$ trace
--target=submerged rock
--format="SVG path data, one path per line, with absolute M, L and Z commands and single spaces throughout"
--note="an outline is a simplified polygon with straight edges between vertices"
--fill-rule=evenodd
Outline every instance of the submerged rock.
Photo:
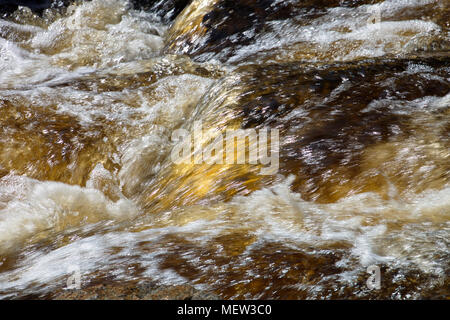
M 446 138 L 448 122 L 443 117 L 449 110 L 445 108 L 450 86 L 445 80 L 450 61 L 445 57 L 417 58 L 405 60 L 373 59 L 358 62 L 311 66 L 297 63 L 242 66 L 217 84 L 203 99 L 199 107 L 204 128 L 218 128 L 223 134 L 227 129 L 276 128 L 280 130 L 280 165 L 279 172 L 285 176 L 292 174 L 296 175 L 293 190 L 301 193 L 304 199 L 325 203 L 334 202 L 349 195 L 367 192 L 375 192 L 385 199 L 393 187 L 402 195 L 412 192 L 420 192 L 429 188 L 442 188 L 449 179 L 447 161 L 449 146 Z M 271 183 L 276 176 L 260 176 L 260 165 L 219 165 L 204 164 L 165 165 L 143 194 L 150 195 L 143 202 L 154 210 L 167 209 L 174 205 L 183 206 L 214 199 L 228 200 L 236 194 L 245 195 Z M 409 150 L 421 155 L 412 159 L 407 158 Z M 429 166 L 430 171 L 422 171 L 417 168 Z
M 89 0 L 7 0 L 1 1 L 0 12 L 0 17 L 2 16 L 6 17 L 13 13 L 21 7 L 29 8 L 34 13 L 40 15 L 47 9 L 63 9 L 74 3 L 86 1 L 91 1 Z M 162 18 L 167 23 L 175 19 L 182 10 L 189 4 L 190 0 L 130 0 L 130 3 L 134 9 L 148 11 L 146 12 L 151 12 Z
M 333 202 L 352 193 L 377 192 L 386 197 L 392 183 L 400 193 L 444 186 L 448 178 L 446 159 L 449 146 L 446 140 L 448 121 L 438 121 L 449 111 L 444 106 L 450 90 L 450 85 L 445 80 L 450 61 L 444 57 L 405 60 L 368 60 L 355 63 L 338 63 L 317 68 L 299 64 L 292 64 L 243 67 L 237 70 L 245 74 L 241 80 L 246 87 L 230 107 L 242 115 L 242 128 L 256 128 L 269 127 L 281 129 L 280 172 L 286 175 L 293 174 L 297 176 L 294 189 L 301 192 L 305 199 L 326 202 Z M 400 147 L 414 149 L 421 156 L 407 161 Z M 433 170 L 424 174 L 414 168 L 424 166 L 434 164 Z M 429 119 L 434 128 L 427 128 L 422 119 Z M 432 151 L 428 145 L 435 145 Z M 413 181 L 421 181 L 420 185 Z
M 163 18 L 167 22 L 171 21 L 176 18 L 183 9 L 188 5 L 191 0 L 131 0 L 132 5 L 135 9 L 146 10 L 144 11 L 152 12 Z
M 167 48 L 168 52 L 187 54 L 194 57 L 199 61 L 205 61 L 214 58 L 225 61 L 241 47 L 254 43 L 258 34 L 265 33 L 272 28 L 269 22 L 288 19 L 295 17 L 302 25 L 327 13 L 327 9 L 340 6 L 349 7 L 380 2 L 375 0 L 345 1 L 336 0 L 328 1 L 301 1 L 293 0 L 287 1 L 265 0 L 194 0 L 176 20 L 169 33 Z
M 108 284 L 97 284 L 81 290 L 73 290 L 63 291 L 50 298 L 57 300 L 217 300 L 220 298 L 216 295 L 208 292 L 198 290 L 189 285 L 167 286 L 162 286 L 151 283 L 137 284 L 129 283 L 125 284 L 119 283 L 112 283 Z
M 33 10 L 43 12 L 41 11 L 50 7 L 53 1 L 49 0 L 4 0 L 6 1 L 1 1 L 0 12 L 0 14 L 11 13 L 15 11 L 20 6 L 24 6 L 28 7 Z
M 52 8 L 54 9 L 66 7 L 72 3 L 76 1 L 83 1 L 81 0 L 5 0 L 1 1 L 0 12 L 0 16 L 2 15 L 6 16 L 16 11 L 20 7 L 26 7 L 30 9 L 34 13 L 42 14 L 44 10 Z
M 391 1 L 372 0 L 344 1 L 302 1 L 294 0 L 286 1 L 264 0 L 251 1 L 247 0 L 232 1 L 226 0 L 195 0 L 178 16 L 168 33 L 166 44 L 166 52 L 188 55 L 197 61 L 203 62 L 215 60 L 235 65 L 249 64 L 280 63 L 299 61 L 324 62 L 345 61 L 390 55 L 394 56 L 407 55 L 417 52 L 447 52 L 450 45 L 446 32 L 448 28 L 448 8 L 437 2 L 431 2 L 425 5 L 408 5 L 405 1 L 397 6 Z

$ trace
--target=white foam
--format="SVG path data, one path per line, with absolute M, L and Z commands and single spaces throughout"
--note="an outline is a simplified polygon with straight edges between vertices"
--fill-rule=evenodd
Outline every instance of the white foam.
M 114 219 L 118 220 L 129 219 L 137 215 L 139 211 L 131 201 L 122 198 L 116 202 L 110 201 L 101 191 L 90 188 L 85 188 L 54 182 L 38 182 L 31 179 L 6 176 L 2 180 L 0 196 L 6 199 L 4 206 L 0 211 L 0 247 L 2 251 L 15 248 L 23 241 L 43 231 L 58 232 L 73 227 L 102 220 Z M 22 183 L 18 185 L 14 183 L 14 190 L 11 190 L 11 183 L 19 179 Z
M 353 245 L 352 253 L 360 262 L 364 266 L 376 263 L 383 263 L 402 260 L 407 266 L 412 262 L 426 272 L 431 272 L 430 264 L 439 270 L 439 261 L 423 258 L 428 254 L 433 253 L 439 255 L 434 245 L 432 227 L 429 227 L 426 241 L 422 235 L 415 236 L 411 234 L 408 241 L 411 253 L 415 250 L 422 252 L 415 258 L 413 254 L 409 255 L 400 249 L 404 244 L 400 235 L 411 227 L 413 231 L 415 224 L 420 224 L 424 221 L 435 221 L 435 228 L 441 228 L 440 224 L 448 220 L 450 213 L 450 186 L 439 190 L 429 190 L 411 199 L 396 199 L 382 200 L 378 195 L 371 193 L 366 193 L 348 197 L 334 204 L 321 205 L 301 200 L 300 196 L 289 190 L 289 179 L 268 189 L 257 191 L 246 197 L 237 197 L 229 204 L 237 207 L 238 216 L 236 225 L 242 225 L 255 224 L 255 233 L 264 238 L 272 240 L 317 246 L 322 243 L 343 241 Z M 403 227 L 399 230 L 390 230 L 386 227 L 385 222 L 398 220 L 402 221 Z M 378 219 L 380 223 L 373 225 L 365 225 L 372 218 Z M 440 255 L 448 253 L 448 248 L 441 247 Z M 391 249 L 385 250 L 385 240 L 390 242 Z M 389 241 L 392 237 L 396 238 L 398 242 Z
M 195 107 L 200 99 L 211 85 L 213 81 L 208 79 L 185 74 L 180 76 L 169 76 L 157 82 L 151 92 L 154 102 L 147 97 L 147 93 L 143 91 L 139 92 L 139 96 L 142 103 L 139 109 L 145 116 L 141 121 L 146 124 L 155 123 L 150 132 L 146 132 L 139 137 L 129 141 L 121 147 L 121 151 L 122 157 L 121 161 L 123 165 L 118 175 L 124 188 L 130 192 L 132 190 L 136 191 L 140 184 L 146 181 L 160 170 L 162 162 L 167 156 L 171 149 L 171 137 L 173 130 L 179 126 L 190 117 L 195 110 Z
M 138 263 L 143 269 L 142 277 L 147 277 L 164 284 L 183 284 L 187 280 L 171 269 L 161 269 L 160 264 L 165 256 L 178 250 L 176 244 L 171 242 L 161 248 L 161 240 L 166 235 L 173 235 L 203 246 L 219 235 L 233 234 L 242 228 L 257 236 L 256 241 L 247 247 L 241 255 L 241 267 L 247 268 L 253 261 L 245 258 L 267 242 L 279 242 L 298 251 L 319 248 L 312 253 L 319 254 L 334 242 L 343 242 L 351 245 L 350 256 L 345 256 L 336 264 L 345 272 L 329 276 L 334 281 L 351 284 L 357 275 L 369 265 L 385 263 L 393 268 L 398 267 L 405 271 L 412 267 L 440 277 L 445 277 L 445 262 L 441 259 L 448 254 L 448 227 L 428 222 L 428 217 L 437 213 L 430 211 L 429 204 L 448 218 L 449 211 L 450 187 L 420 195 L 412 201 L 390 199 L 385 201 L 374 194 L 368 193 L 347 197 L 334 204 L 321 205 L 301 200 L 299 195 L 289 189 L 292 177 L 271 187 L 257 191 L 247 197 L 237 196 L 229 203 L 224 203 L 213 206 L 196 206 L 145 218 L 138 223 L 140 232 L 110 232 L 81 239 L 47 253 L 36 251 L 26 256 L 15 269 L 0 275 L 0 287 L 4 292 L 21 290 L 33 285 L 34 289 L 46 290 L 68 279 L 73 266 L 77 266 L 81 272 L 82 279 L 93 272 L 102 270 L 124 280 L 131 278 L 125 270 L 128 263 Z M 201 263 L 196 251 L 176 252 L 205 272 L 218 267 Z M 386 223 L 397 219 L 403 223 L 398 230 L 387 227 Z M 375 217 L 381 217 L 380 223 L 372 225 L 366 223 Z M 44 194 L 52 199 L 58 196 L 47 190 Z M 316 294 L 322 288 L 319 282 L 314 285 Z M 226 254 L 218 247 L 215 255 Z M 214 270 L 218 274 L 224 270 Z M 360 263 L 355 266 L 355 259 Z
M 288 59 L 293 54 L 292 49 L 294 45 L 298 44 L 303 48 L 311 47 L 317 52 L 312 56 L 305 56 L 304 60 L 321 60 L 323 55 L 328 56 L 330 60 L 338 60 L 345 61 L 360 58 L 377 57 L 389 54 L 404 54 L 413 51 L 429 39 L 442 32 L 441 28 L 431 21 L 417 20 L 395 21 L 396 14 L 407 7 L 419 7 L 426 4 L 437 2 L 434 0 L 428 1 L 414 0 L 404 0 L 400 1 L 385 1 L 381 3 L 372 5 L 364 5 L 354 8 L 337 7 L 328 9 L 327 14 L 316 19 L 306 26 L 298 25 L 295 19 L 269 22 L 269 31 L 257 36 L 254 43 L 239 49 L 229 62 L 236 62 L 245 63 L 245 58 L 259 52 L 265 52 L 270 55 L 275 51 L 280 58 Z M 374 12 L 380 12 L 380 19 L 375 23 L 368 23 Z M 347 31 L 341 31 L 344 27 Z
M 68 15 L 56 20 L 45 29 L 36 27 L 18 27 L 19 31 L 33 32 L 29 40 L 14 43 L 0 38 L 0 88 L 19 88 L 34 85 L 51 80 L 58 82 L 62 79 L 74 78 L 87 71 L 114 66 L 122 62 L 141 60 L 157 56 L 163 46 L 163 37 L 166 31 L 167 27 L 162 24 L 151 14 L 130 10 L 127 2 L 118 0 L 95 0 L 84 2 L 78 6 L 70 6 Z

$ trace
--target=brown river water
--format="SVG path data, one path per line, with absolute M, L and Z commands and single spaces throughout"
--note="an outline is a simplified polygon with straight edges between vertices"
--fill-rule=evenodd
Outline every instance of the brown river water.
M 306 0 L 194 0 L 173 20 L 150 10 L 135 9 L 125 0 L 95 0 L 35 14 L 25 7 L 0 20 L 0 298 L 48 297 L 65 287 L 74 270 L 80 274 L 82 287 L 101 278 L 104 282 L 151 281 L 165 285 L 188 284 L 227 299 L 347 299 L 370 298 L 395 299 L 450 298 L 450 1 L 446 0 Z M 177 143 L 171 138 L 176 129 L 191 131 L 200 120 L 205 130 L 279 129 L 279 168 L 273 175 L 262 175 L 260 164 L 175 163 L 170 156 Z M 367 286 L 368 266 L 380 267 L 381 287 L 373 289 Z

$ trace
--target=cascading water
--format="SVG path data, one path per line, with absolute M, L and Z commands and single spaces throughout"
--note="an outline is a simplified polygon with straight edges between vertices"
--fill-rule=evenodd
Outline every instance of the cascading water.
M 140 7 L 123 0 L 91 0 L 56 6 L 36 13 L 25 7 L 0 18 L 0 298 L 55 297 L 63 290 L 74 269 L 80 272 L 84 289 L 97 282 L 134 283 L 152 282 L 168 286 L 187 284 L 225 298 L 351 298 L 448 298 L 450 262 L 450 16 L 448 0 L 387 0 L 317 1 L 239 0 L 147 1 Z M 199 121 L 204 128 L 223 133 L 233 129 L 279 129 L 279 169 L 275 174 L 261 175 L 261 164 L 174 163 L 171 156 L 176 145 L 172 133 L 181 129 L 191 132 Z M 373 290 L 366 285 L 369 265 L 381 268 L 382 288 Z

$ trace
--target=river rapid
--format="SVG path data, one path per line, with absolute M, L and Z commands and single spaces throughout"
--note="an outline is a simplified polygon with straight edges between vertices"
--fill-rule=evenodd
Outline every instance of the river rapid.
M 68 278 L 78 272 L 83 288 L 93 283 L 152 282 L 167 286 L 185 284 L 214 293 L 225 299 L 413 299 L 450 297 L 450 0 L 341 0 L 319 1 L 239 0 L 147 1 L 147 7 L 121 0 L 94 0 L 63 4 L 35 13 L 25 6 L 0 18 L 0 298 L 51 298 L 66 287 Z M 272 175 L 261 175 L 261 164 L 174 163 L 171 155 L 177 143 L 171 137 L 177 129 L 192 131 L 197 123 L 223 133 L 232 129 L 279 129 L 279 170 Z M 368 266 L 380 269 L 381 285 L 378 289 L 367 286 Z

